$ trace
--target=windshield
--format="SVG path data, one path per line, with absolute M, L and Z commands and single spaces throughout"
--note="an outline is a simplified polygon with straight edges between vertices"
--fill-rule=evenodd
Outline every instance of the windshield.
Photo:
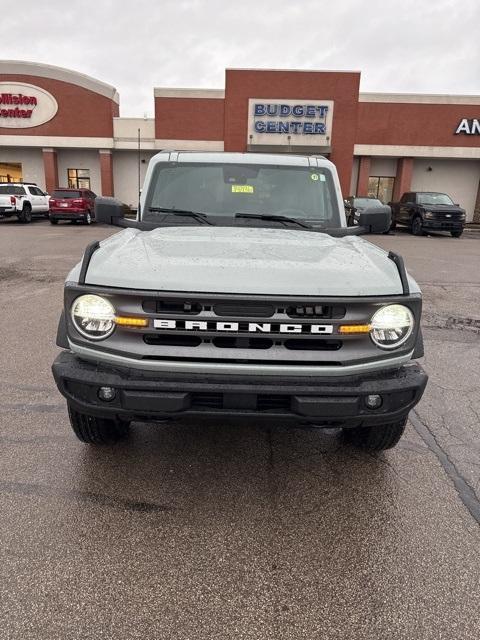
M 56 190 L 55 190 L 52 195 L 53 198 L 62 199 L 71 199 L 80 198 L 81 196 L 81 192 L 79 191 Z
M 24 187 L 18 186 L 17 186 L 0 185 L 0 194 L 15 195 L 25 195 L 25 191 Z
M 373 198 L 355 198 L 354 201 L 354 206 L 363 208 L 372 207 L 383 206 L 380 200 Z
M 142 217 L 144 221 L 159 222 L 169 213 L 152 209 L 191 211 L 207 214 L 209 219 L 215 222 L 215 218 L 226 217 L 233 218 L 239 213 L 288 216 L 297 219 L 314 221 L 326 227 L 341 227 L 335 190 L 331 172 L 324 168 L 269 165 L 205 163 L 162 163 L 155 167 L 150 184 Z
M 430 205 L 452 205 L 454 204 L 450 197 L 446 194 L 434 192 L 426 192 L 422 193 L 417 193 L 417 201 L 419 204 Z

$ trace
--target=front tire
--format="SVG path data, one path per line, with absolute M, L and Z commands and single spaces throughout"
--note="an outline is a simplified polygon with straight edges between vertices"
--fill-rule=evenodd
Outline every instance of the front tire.
M 365 450 L 374 451 L 380 451 L 392 448 L 398 443 L 404 432 L 407 420 L 405 417 L 402 421 L 381 426 L 363 427 L 359 427 L 343 430 L 345 440 L 352 445 Z
M 25 203 L 21 211 L 18 215 L 18 219 L 20 223 L 24 224 L 29 223 L 32 221 L 32 212 L 30 204 L 26 203 Z
M 421 217 L 417 215 L 418 216 L 415 216 L 412 222 L 412 234 L 416 236 L 422 236 L 423 234 L 423 225 Z
M 48 218 L 50 219 L 50 223 L 53 225 L 57 225 L 58 223 L 58 219 L 56 219 L 52 217 Z
M 463 229 L 459 229 L 461 230 L 453 230 L 450 232 L 452 237 L 457 238 L 461 237 L 462 233 L 463 233 Z
M 95 445 L 113 444 L 126 437 L 129 429 L 129 423 L 113 419 L 100 418 L 88 415 L 78 412 L 68 404 L 68 412 L 71 426 L 75 434 L 79 440 L 85 443 Z

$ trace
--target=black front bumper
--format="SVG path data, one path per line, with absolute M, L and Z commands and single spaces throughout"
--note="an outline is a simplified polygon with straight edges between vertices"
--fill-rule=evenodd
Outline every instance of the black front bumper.
M 64 351 L 55 360 L 52 369 L 55 380 L 60 391 L 77 411 L 94 416 L 127 420 L 153 421 L 184 415 L 206 415 L 278 418 L 328 427 L 340 426 L 349 427 L 379 425 L 400 420 L 419 402 L 427 382 L 427 375 L 418 364 L 413 363 L 396 370 L 388 370 L 380 373 L 330 378 L 318 377 L 240 376 L 212 376 L 156 373 L 90 363 L 82 360 L 70 352 Z M 369 393 L 382 395 L 382 406 L 375 410 L 368 409 L 364 400 Z M 116 391 L 115 399 L 109 402 L 99 400 L 98 391 L 101 386 L 113 387 Z
M 463 230 L 464 226 L 464 221 L 456 220 L 446 220 L 424 219 L 422 225 L 425 230 L 442 231 L 458 231 Z

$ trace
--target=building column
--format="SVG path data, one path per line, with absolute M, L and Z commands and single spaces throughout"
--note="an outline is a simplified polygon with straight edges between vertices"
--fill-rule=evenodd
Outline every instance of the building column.
M 44 167 L 45 185 L 46 191 L 50 193 L 59 186 L 58 181 L 58 173 L 57 154 L 56 150 L 49 148 L 42 149 Z
M 112 150 L 99 150 L 101 180 L 101 188 L 102 196 L 113 196 L 114 192 L 113 175 L 113 169 Z
M 393 193 L 392 198 L 393 202 L 398 202 L 403 194 L 404 193 L 410 191 L 413 171 L 413 158 L 403 157 L 405 158 L 399 158 L 397 162 L 397 168 Z
M 367 156 L 360 157 L 358 172 L 357 187 L 355 195 L 360 197 L 364 196 L 368 196 L 368 183 L 370 175 L 371 162 L 371 158 Z

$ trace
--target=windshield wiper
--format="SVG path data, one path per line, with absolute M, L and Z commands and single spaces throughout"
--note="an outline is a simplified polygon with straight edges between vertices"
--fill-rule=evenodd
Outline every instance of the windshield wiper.
M 162 207 L 149 207 L 149 212 L 155 212 L 168 214 L 178 216 L 190 217 L 204 224 L 212 225 L 213 223 L 208 219 L 207 214 L 200 212 L 185 210 Z
M 315 228 L 308 224 L 297 219 L 282 215 L 268 214 L 244 213 L 236 213 L 234 218 L 244 218 L 257 219 L 269 221 L 290 222 L 307 229 L 313 229 Z

